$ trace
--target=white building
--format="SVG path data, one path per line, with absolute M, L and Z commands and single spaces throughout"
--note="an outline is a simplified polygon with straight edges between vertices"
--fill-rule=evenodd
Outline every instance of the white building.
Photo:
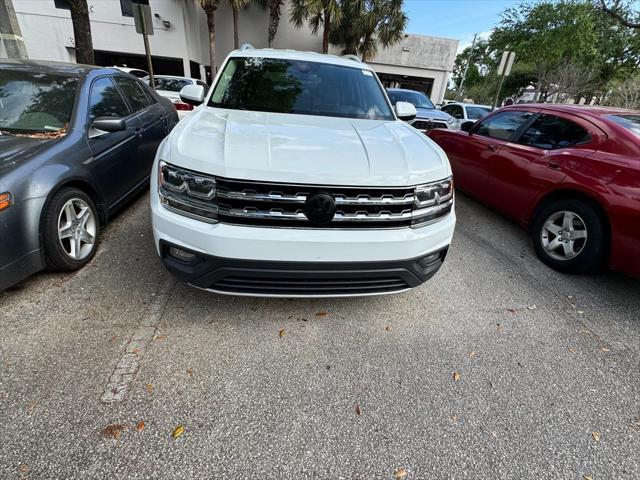
M 154 35 L 149 37 L 155 73 L 181 75 L 210 80 L 209 40 L 205 13 L 195 0 L 149 0 L 153 15 Z M 458 41 L 417 35 L 407 35 L 400 43 L 388 49 L 381 49 L 370 62 L 386 86 L 396 86 L 422 90 L 438 102 L 442 100 L 457 51 Z M 104 65 L 123 65 L 146 69 L 142 36 L 137 34 L 134 26 L 132 0 L 88 0 L 96 64 Z M 12 0 L 30 58 L 74 62 L 75 58 L 73 32 L 67 0 Z M 308 28 L 296 29 L 288 20 L 288 4 L 285 0 L 278 32 L 274 42 L 274 48 L 293 48 L 298 50 L 321 51 L 321 35 L 313 36 Z M 250 43 L 256 47 L 267 47 L 268 12 L 253 5 L 239 15 L 239 34 L 241 43 Z M 233 30 L 231 12 L 227 2 L 222 2 L 216 13 L 216 62 L 218 67 L 233 46 Z M 7 56 L 0 42 L 0 57 Z M 332 53 L 339 53 L 339 48 L 332 46 Z

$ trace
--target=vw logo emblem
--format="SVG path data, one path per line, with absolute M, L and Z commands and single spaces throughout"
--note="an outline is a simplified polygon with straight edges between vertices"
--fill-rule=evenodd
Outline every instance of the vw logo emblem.
M 318 193 L 309 197 L 306 202 L 304 208 L 304 212 L 309 221 L 315 225 L 326 225 L 333 219 L 336 209 L 335 199 L 332 196 L 325 193 Z

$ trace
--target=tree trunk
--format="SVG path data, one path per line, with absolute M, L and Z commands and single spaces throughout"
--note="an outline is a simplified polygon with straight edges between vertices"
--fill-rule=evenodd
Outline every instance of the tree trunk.
M 322 53 L 327 54 L 329 47 L 329 36 L 331 25 L 331 17 L 330 12 L 325 10 L 323 20 L 323 32 L 322 49 L 323 49 Z
M 233 6 L 232 7 L 233 18 L 234 40 L 234 49 L 238 49 L 240 45 L 239 44 L 238 21 L 238 12 L 239 14 L 237 7 Z
M 283 0 L 270 0 L 270 12 L 268 32 L 268 47 L 271 48 L 273 47 L 273 43 L 278 29 L 281 12 L 280 9 Z
M 215 6 L 208 6 L 205 11 L 207 18 L 207 24 L 209 36 L 210 52 L 210 59 L 211 81 L 215 75 L 216 68 L 215 47 L 215 13 L 216 9 Z
M 76 58 L 76 62 L 82 64 L 95 64 L 89 15 L 87 0 L 69 0 L 70 10 L 74 33 L 75 50 Z

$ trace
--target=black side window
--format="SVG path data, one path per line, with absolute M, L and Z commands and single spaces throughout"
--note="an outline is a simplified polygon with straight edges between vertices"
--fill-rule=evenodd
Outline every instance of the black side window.
M 552 115 L 541 115 L 526 131 L 519 140 L 519 143 L 546 150 L 550 150 L 566 148 L 579 144 L 589 142 L 591 138 L 588 132 L 581 127 L 570 121 L 556 117 Z
M 122 90 L 130 105 L 135 112 L 145 109 L 151 104 L 149 99 L 137 81 L 122 77 L 115 77 L 115 81 Z
M 69 0 L 54 0 L 54 4 L 55 8 L 60 9 L 70 10 Z
M 502 140 L 509 140 L 514 134 L 533 114 L 532 112 L 512 111 L 506 111 L 497 114 L 481 122 L 475 132 L 476 134 Z
M 95 81 L 92 86 L 90 99 L 89 110 L 90 115 L 95 118 L 102 117 L 126 117 L 130 114 L 127 106 L 119 91 L 109 77 L 103 77 Z
M 121 12 L 123 16 L 134 17 L 134 12 L 133 5 L 134 3 L 148 5 L 150 0 L 120 0 Z

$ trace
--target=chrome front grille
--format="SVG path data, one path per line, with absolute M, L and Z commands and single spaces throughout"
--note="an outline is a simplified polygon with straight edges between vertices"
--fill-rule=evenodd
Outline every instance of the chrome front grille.
M 438 205 L 416 208 L 415 188 L 340 187 L 266 183 L 234 180 L 217 178 L 218 220 L 224 223 L 269 226 L 321 228 L 364 228 L 368 227 L 391 228 L 410 226 L 416 223 L 416 219 L 427 221 L 429 216 L 439 217 L 443 215 L 443 209 L 451 210 L 452 197 L 439 199 Z M 309 213 L 309 201 L 318 194 L 330 196 L 335 204 L 335 210 L 329 221 L 318 223 Z
M 448 125 L 444 122 L 437 121 L 431 120 L 421 120 L 417 119 L 410 125 L 419 130 L 424 130 L 426 131 L 438 128 L 448 128 Z

